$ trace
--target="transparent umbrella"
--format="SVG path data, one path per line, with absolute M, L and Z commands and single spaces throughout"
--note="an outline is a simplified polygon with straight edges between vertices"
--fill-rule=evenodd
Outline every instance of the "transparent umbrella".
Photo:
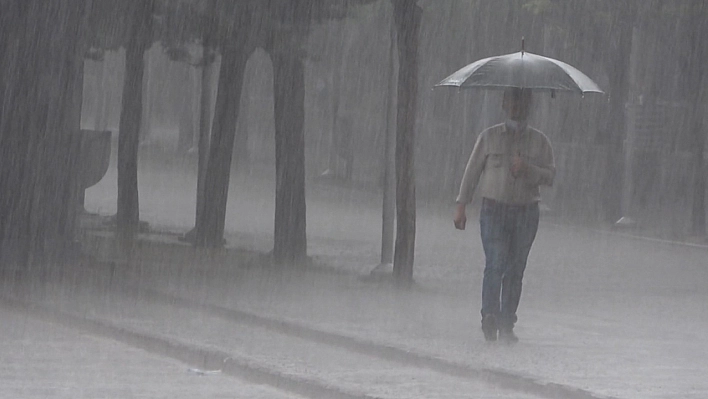
M 524 51 L 522 41 L 522 51 L 515 53 L 482 59 L 465 66 L 435 85 L 436 87 L 443 86 L 449 86 L 461 88 L 500 89 L 515 87 L 537 91 L 561 91 L 574 92 L 582 94 L 590 92 L 604 93 L 595 82 L 582 72 L 570 65 L 558 60 L 530 53 Z

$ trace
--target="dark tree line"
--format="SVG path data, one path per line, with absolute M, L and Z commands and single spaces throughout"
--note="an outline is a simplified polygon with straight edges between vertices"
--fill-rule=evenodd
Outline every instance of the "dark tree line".
M 75 172 L 71 163 L 77 150 L 75 134 L 80 128 L 81 81 L 84 56 L 99 59 L 104 51 L 125 48 L 126 67 L 119 127 L 117 233 L 128 244 L 137 232 L 140 219 L 137 180 L 138 148 L 142 115 L 142 91 L 145 53 L 156 40 L 175 47 L 188 40 L 202 41 L 206 49 L 203 63 L 207 65 L 209 51 L 218 51 L 222 58 L 212 130 L 200 142 L 204 170 L 196 221 L 194 243 L 199 246 L 218 247 L 222 246 L 229 179 L 245 65 L 254 48 L 261 47 L 270 54 L 274 72 L 276 172 L 276 198 L 273 257 L 277 261 L 303 261 L 307 256 L 305 187 L 304 98 L 305 41 L 311 24 L 325 19 L 345 17 L 349 7 L 369 1 L 282 0 L 233 2 L 217 0 L 192 1 L 128 0 L 120 2 L 101 0 L 43 2 L 37 1 L 22 2 L 2 1 L 3 32 L 2 89 L 4 103 L 0 138 L 3 152 L 1 189 L 3 258 L 9 258 L 8 248 L 21 248 L 13 252 L 17 263 L 30 264 L 33 254 L 42 254 L 59 246 L 68 248 L 74 245 L 76 213 L 73 206 Z M 409 197 L 401 200 L 399 215 L 404 221 L 399 225 L 398 264 L 403 264 L 401 275 L 411 278 L 415 214 L 414 187 L 412 175 L 412 132 L 415 115 L 416 42 L 420 13 L 414 1 L 394 1 L 402 58 L 407 64 L 399 84 L 399 97 L 405 101 L 399 108 L 399 195 Z M 189 24 L 184 12 L 195 13 L 197 23 Z M 170 21 L 180 22 L 180 30 L 169 26 Z
M 305 183 L 305 78 L 306 42 L 314 23 L 343 18 L 352 10 L 375 0 L 90 0 L 22 1 L 0 0 L 0 92 L 3 104 L 0 114 L 0 259 L 25 264 L 75 250 L 76 244 L 75 173 L 76 134 L 80 127 L 80 108 L 84 58 L 100 59 L 104 52 L 124 48 L 126 65 L 119 130 L 118 166 L 117 230 L 125 243 L 131 243 L 140 226 L 137 174 L 146 51 L 157 43 L 173 59 L 201 67 L 205 78 L 217 54 L 221 56 L 214 119 L 209 121 L 208 85 L 203 84 L 199 142 L 199 178 L 195 227 L 190 236 L 196 246 L 215 248 L 223 246 L 227 198 L 234 146 L 247 142 L 237 128 L 246 63 L 255 49 L 262 48 L 269 54 L 274 70 L 276 181 L 273 257 L 277 262 L 304 261 L 307 255 Z M 692 148 L 694 156 L 693 232 L 705 235 L 705 160 L 705 128 L 699 106 L 705 101 L 703 64 L 706 57 L 706 8 L 701 0 L 664 1 L 510 0 L 446 4 L 421 0 L 389 0 L 396 32 L 399 67 L 397 86 L 396 151 L 396 206 L 397 228 L 393 274 L 404 280 L 412 279 L 416 228 L 415 139 L 420 78 L 419 65 L 420 31 L 426 11 L 440 10 L 451 19 L 461 9 L 469 10 L 475 17 L 467 32 L 475 37 L 462 40 L 449 31 L 450 48 L 471 44 L 479 54 L 487 54 L 518 40 L 516 33 L 529 32 L 533 46 L 554 43 L 580 64 L 601 63 L 608 79 L 608 115 L 595 140 L 608 147 L 606 185 L 601 206 L 607 221 L 619 217 L 621 178 L 615 171 L 621 169 L 626 104 L 630 99 L 629 73 L 634 31 L 639 28 L 644 34 L 682 38 L 687 45 L 675 47 L 673 56 L 683 72 L 679 91 L 694 106 L 687 127 L 693 134 Z M 484 19 L 494 11 L 512 25 L 503 35 L 495 35 L 494 24 Z M 200 59 L 194 60 L 184 52 L 185 45 L 196 43 L 204 49 Z M 559 35 L 548 40 L 544 36 L 550 27 Z

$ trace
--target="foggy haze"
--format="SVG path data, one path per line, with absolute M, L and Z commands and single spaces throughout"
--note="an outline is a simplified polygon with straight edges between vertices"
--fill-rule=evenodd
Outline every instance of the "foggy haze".
M 708 396 L 708 256 L 706 229 L 706 80 L 708 4 L 701 0 L 243 0 L 24 0 L 0 0 L 0 94 L 0 359 L 0 397 L 33 398 L 157 397 L 312 398 L 700 398 Z M 485 342 L 479 323 L 486 255 L 480 236 L 481 195 L 475 191 L 464 232 L 452 226 L 464 168 L 482 130 L 506 121 L 501 90 L 434 87 L 441 80 L 473 61 L 523 50 L 562 61 L 590 77 L 604 93 L 534 91 L 529 125 L 545 133 L 552 146 L 556 172 L 552 187 L 541 188 L 539 228 L 526 267 L 517 327 L 518 343 Z

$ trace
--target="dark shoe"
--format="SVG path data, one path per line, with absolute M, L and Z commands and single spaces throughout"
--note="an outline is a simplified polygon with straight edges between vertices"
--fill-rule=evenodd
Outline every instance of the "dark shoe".
M 502 341 L 506 343 L 512 343 L 510 344 L 516 343 L 520 340 L 519 339 L 515 334 L 513 330 L 514 329 L 501 329 L 500 328 L 498 337 L 500 341 Z
M 497 341 L 497 329 L 498 331 L 496 318 L 493 314 L 489 314 L 482 317 L 482 329 L 486 341 Z

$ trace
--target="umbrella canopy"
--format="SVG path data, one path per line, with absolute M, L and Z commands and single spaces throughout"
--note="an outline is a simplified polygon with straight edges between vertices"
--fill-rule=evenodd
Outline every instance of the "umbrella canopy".
M 486 58 L 465 66 L 440 82 L 435 86 L 451 86 L 461 88 L 501 89 L 512 87 L 535 90 L 548 91 L 568 91 L 582 94 L 590 92 L 604 93 L 595 82 L 579 70 L 558 60 L 522 51 L 516 53 Z

